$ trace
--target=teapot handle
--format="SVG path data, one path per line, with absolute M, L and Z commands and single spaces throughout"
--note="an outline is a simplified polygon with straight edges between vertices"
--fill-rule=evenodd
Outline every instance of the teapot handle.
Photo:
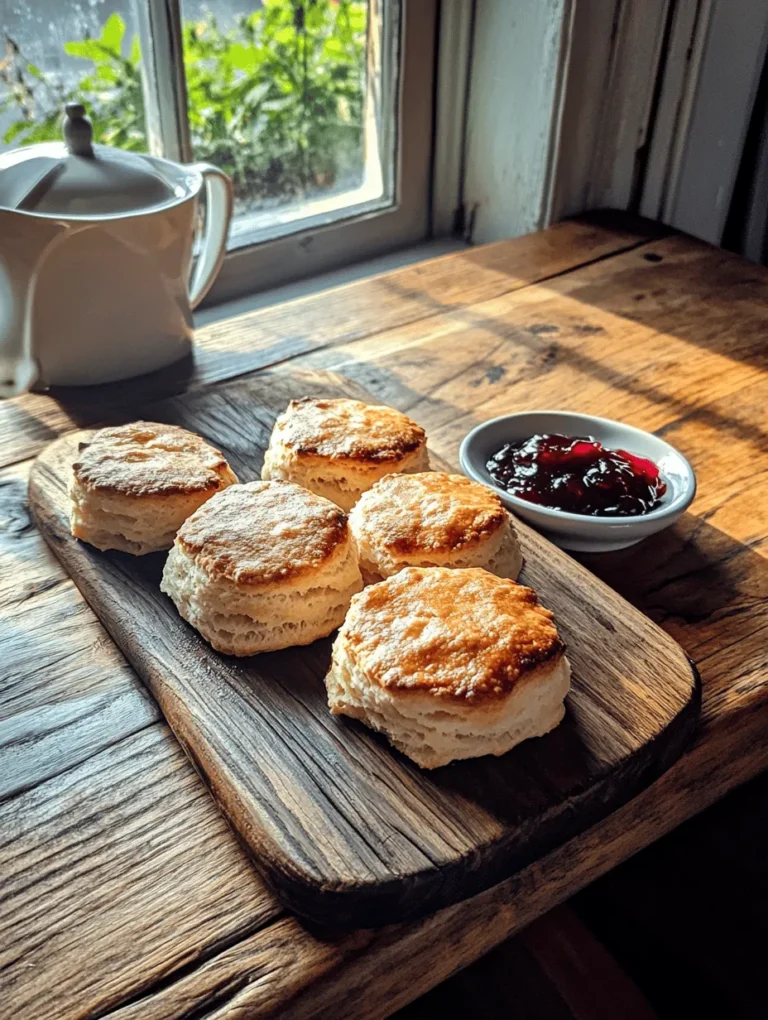
M 210 289 L 221 266 L 226 250 L 226 241 L 232 213 L 233 196 L 231 179 L 219 169 L 207 163 L 191 164 L 190 169 L 196 170 L 204 177 L 206 192 L 206 211 L 200 252 L 192 272 L 189 288 L 190 307 L 194 310 Z

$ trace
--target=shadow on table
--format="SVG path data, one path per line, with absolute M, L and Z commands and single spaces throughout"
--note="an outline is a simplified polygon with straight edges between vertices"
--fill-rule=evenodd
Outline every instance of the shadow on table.
M 754 445 L 762 452 L 768 443 L 768 432 L 757 423 L 726 414 L 688 399 L 680 392 L 670 392 L 611 367 L 572 340 L 605 335 L 605 343 L 616 344 L 627 342 L 620 336 L 612 336 L 602 323 L 590 322 L 590 308 L 643 325 L 650 331 L 669 333 L 684 341 L 705 346 L 714 353 L 744 361 L 762 373 L 768 370 L 768 345 L 754 343 L 754 335 L 764 336 L 764 305 L 768 298 L 768 275 L 760 267 L 750 267 L 762 274 L 763 303 L 756 312 L 752 343 L 739 347 L 728 331 L 736 320 L 733 309 L 719 330 L 696 331 L 706 314 L 703 294 L 695 293 L 697 312 L 694 318 L 687 303 L 685 316 L 675 319 L 665 307 L 643 317 L 635 307 L 612 306 L 606 286 L 585 284 L 567 292 L 568 300 L 584 307 L 583 322 L 562 321 L 557 308 L 549 308 L 546 301 L 540 302 L 541 322 L 515 322 L 512 318 L 494 316 L 477 309 L 481 306 L 462 306 L 440 302 L 405 286 L 395 278 L 385 280 L 386 286 L 409 300 L 422 299 L 429 314 L 451 314 L 469 329 L 480 329 L 530 353 L 533 365 L 532 378 L 559 367 L 572 369 L 611 388 L 648 401 L 686 418 L 693 417 L 719 434 L 728 433 Z M 632 251 L 620 257 L 635 258 L 644 266 L 654 268 L 658 264 L 645 262 L 642 252 Z M 623 279 L 615 291 L 624 297 L 632 281 Z M 669 283 L 670 301 L 675 293 L 679 304 L 679 290 Z M 537 285 L 540 292 L 548 290 L 549 280 Z M 558 292 L 552 296 L 562 302 L 564 296 Z M 584 408 L 577 409 L 599 413 L 599 409 Z M 498 379 L 489 381 L 503 381 L 503 370 Z M 740 270 L 744 263 L 737 259 Z M 735 278 L 731 286 L 738 288 Z M 627 270 L 625 277 L 635 270 Z

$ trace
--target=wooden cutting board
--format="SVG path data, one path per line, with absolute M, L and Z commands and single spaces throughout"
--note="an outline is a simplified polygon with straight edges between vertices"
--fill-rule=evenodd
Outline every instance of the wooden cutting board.
M 370 927 L 413 917 L 467 897 L 493 884 L 590 826 L 654 779 L 679 755 L 697 720 L 701 692 L 694 667 L 671 638 L 580 565 L 523 524 L 518 526 L 526 560 L 522 580 L 537 590 L 544 604 L 553 609 L 574 671 L 565 721 L 548 736 L 527 742 L 501 758 L 474 759 L 430 772 L 420 770 L 361 724 L 328 713 L 323 682 L 332 640 L 242 660 L 218 655 L 181 618 L 158 586 L 165 554 L 137 558 L 119 553 L 101 553 L 69 536 L 66 486 L 82 432 L 54 441 L 37 459 L 30 481 L 30 505 L 39 528 L 113 638 L 156 697 L 174 731 L 266 879 L 293 912 L 332 926 Z M 242 481 L 257 479 L 274 419 L 293 396 L 348 396 L 371 400 L 357 386 L 329 373 L 290 374 L 279 372 L 216 386 L 136 410 L 136 418 L 171 422 L 198 432 L 222 449 Z

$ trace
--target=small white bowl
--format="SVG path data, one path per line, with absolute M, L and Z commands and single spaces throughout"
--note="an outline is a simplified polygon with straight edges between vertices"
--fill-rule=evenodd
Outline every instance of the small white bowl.
M 572 550 L 594 552 L 613 551 L 630 546 L 674 523 L 692 502 L 696 491 L 695 475 L 689 462 L 672 446 L 654 435 L 619 422 L 583 414 L 555 411 L 532 411 L 508 415 L 490 420 L 473 429 L 464 439 L 460 448 L 460 462 L 462 469 L 469 477 L 494 489 L 512 512 L 532 525 L 561 547 Z M 609 449 L 623 449 L 656 462 L 667 489 L 660 506 L 648 514 L 626 517 L 596 517 L 570 513 L 537 505 L 510 494 L 494 483 L 486 468 L 487 461 L 506 443 L 545 433 L 572 436 L 592 436 Z

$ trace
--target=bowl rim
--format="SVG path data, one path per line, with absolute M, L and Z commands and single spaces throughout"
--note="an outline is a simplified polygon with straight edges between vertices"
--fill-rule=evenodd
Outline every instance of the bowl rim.
M 476 480 L 488 486 L 522 511 L 540 515 L 545 518 L 599 526 L 628 526 L 654 522 L 684 512 L 694 499 L 697 491 L 696 475 L 688 459 L 674 446 L 655 434 L 620 421 L 580 412 L 557 409 L 531 409 L 498 416 L 480 423 L 467 433 L 460 444 L 459 459 L 462 469 Z M 686 476 L 686 484 L 674 499 L 647 514 L 619 516 L 597 516 L 577 514 L 524 500 L 508 492 L 494 482 L 483 466 L 482 473 L 473 463 L 468 452 L 473 440 L 489 428 L 500 423 L 533 415 L 560 415 L 620 428 L 628 433 L 652 438 L 682 462 Z

